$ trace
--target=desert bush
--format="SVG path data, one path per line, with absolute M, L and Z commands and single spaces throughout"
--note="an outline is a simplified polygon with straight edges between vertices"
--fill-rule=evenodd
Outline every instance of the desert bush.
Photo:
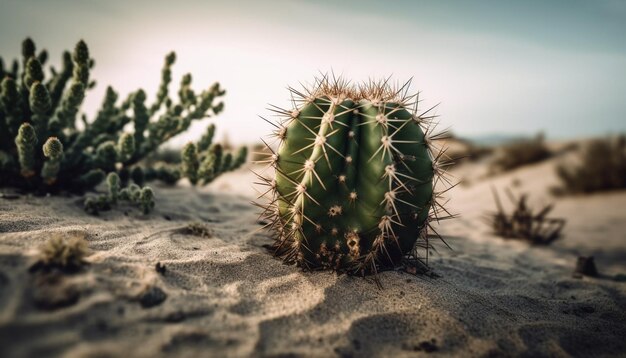
M 557 174 L 563 185 L 554 189 L 556 194 L 573 193 L 588 193 L 600 191 L 620 189 L 626 188 L 626 136 L 622 135 L 616 138 L 612 138 L 595 140 L 588 144 L 583 150 L 579 157 L 579 163 L 573 166 L 562 163 L 555 168 Z
M 488 221 L 492 228 L 494 233 L 504 238 L 510 238 L 527 240 L 534 244 L 540 244 L 547 245 L 559 238 L 566 221 L 560 218 L 547 218 L 554 205 L 547 205 L 538 210 L 531 209 L 527 203 L 528 195 L 521 195 L 518 199 L 513 195 L 510 190 L 505 191 L 515 207 L 511 214 L 507 214 L 497 192 L 494 188 L 493 193 L 497 208 L 497 212 L 488 214 Z
M 543 135 L 539 134 L 534 139 L 519 140 L 504 146 L 501 149 L 494 159 L 490 166 L 491 173 L 497 173 L 504 172 L 526 165 L 539 162 L 548 158 L 552 155 L 545 145 Z
M 192 78 L 190 74 L 183 75 L 177 97 L 170 96 L 171 68 L 176 58 L 173 52 L 167 55 L 162 69 L 160 86 L 153 102 L 148 104 L 146 92 L 139 88 L 120 103 L 118 93 L 108 86 L 101 108 L 91 122 L 84 115 L 79 116 L 80 108 L 87 91 L 96 85 L 89 75 L 95 63 L 84 40 L 77 43 L 73 53 L 64 52 L 61 70 L 50 68 L 50 75 L 46 74 L 44 66 L 48 58 L 46 50 L 37 53 L 33 40 L 27 38 L 22 44 L 22 62 L 15 60 L 10 68 L 0 67 L 0 186 L 11 186 L 33 192 L 53 192 L 61 190 L 80 192 L 91 189 L 104 180 L 106 173 L 117 172 L 124 183 L 131 178 L 139 185 L 145 180 L 163 179 L 168 182 L 175 182 L 182 176 L 188 176 L 193 183 L 207 184 L 222 173 L 235 169 L 245 161 L 247 150 L 244 146 L 234 154 L 224 150 L 221 145 L 212 143 L 214 126 L 209 126 L 205 135 L 196 143 L 190 143 L 191 150 L 184 149 L 183 158 L 192 162 L 190 167 L 164 167 L 159 170 L 141 167 L 140 162 L 171 138 L 187 130 L 193 121 L 219 114 L 224 108 L 223 102 L 215 103 L 225 93 L 217 83 L 197 94 L 192 88 Z

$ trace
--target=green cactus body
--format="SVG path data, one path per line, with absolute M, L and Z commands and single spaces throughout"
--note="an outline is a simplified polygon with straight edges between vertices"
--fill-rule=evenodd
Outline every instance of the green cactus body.
M 50 185 L 55 183 L 60 169 L 61 160 L 63 156 L 63 146 L 61 142 L 55 137 L 51 137 L 43 144 L 43 151 L 44 155 L 47 159 L 42 169 L 41 174 L 46 184 Z
M 34 128 L 29 123 L 25 123 L 20 126 L 18 134 L 15 140 L 18 152 L 20 168 L 20 173 L 25 178 L 31 178 L 35 173 L 36 160 L 35 157 L 35 148 L 37 141 L 37 137 Z
M 195 144 L 190 142 L 186 144 L 183 148 L 181 158 L 182 156 L 182 171 L 185 176 L 187 176 L 191 183 L 195 185 L 198 179 L 197 175 L 198 169 L 200 165 L 198 157 L 197 149 Z
M 276 252 L 287 261 L 309 269 L 328 268 L 351 273 L 372 273 L 381 268 L 398 266 L 406 256 L 412 254 L 419 239 L 425 240 L 431 208 L 434 200 L 433 184 L 438 172 L 425 132 L 428 121 L 415 113 L 411 107 L 415 104 L 415 96 L 403 97 L 387 87 L 376 85 L 357 90 L 340 83 L 331 86 L 326 82 L 321 82 L 318 87 L 302 98 L 303 105 L 291 111 L 283 110 L 278 111 L 287 118 L 276 133 L 281 143 L 270 161 L 275 169 L 275 180 L 268 182 L 273 196 L 266 212 L 276 233 Z

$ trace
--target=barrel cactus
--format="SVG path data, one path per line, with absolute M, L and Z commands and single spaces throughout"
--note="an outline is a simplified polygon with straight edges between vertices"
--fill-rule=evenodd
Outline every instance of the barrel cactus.
M 273 135 L 278 139 L 278 146 L 268 145 L 272 154 L 268 161 L 275 171 L 274 178 L 261 177 L 269 188 L 265 195 L 270 197 L 269 204 L 263 204 L 266 225 L 275 232 L 275 253 L 289 263 L 295 263 L 306 269 L 328 269 L 355 274 L 368 274 L 403 265 L 410 261 L 423 263 L 423 255 L 417 250 L 430 248 L 428 231 L 432 220 L 450 216 L 438 202 L 441 192 L 433 191 L 438 178 L 443 174 L 442 151 L 435 153 L 432 143 L 434 139 L 429 130 L 434 117 L 427 111 L 421 114 L 417 112 L 418 95 L 407 95 L 408 84 L 395 90 L 384 81 L 355 86 L 340 80 L 322 78 L 310 89 L 303 91 L 292 90 L 294 109 L 273 108 L 280 118 Z

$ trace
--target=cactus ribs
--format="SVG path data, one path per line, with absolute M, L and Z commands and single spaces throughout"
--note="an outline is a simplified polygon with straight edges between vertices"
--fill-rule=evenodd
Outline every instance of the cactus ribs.
M 417 109 L 418 95 L 408 95 L 409 82 L 395 90 L 385 81 L 354 86 L 341 79 L 322 77 L 312 88 L 301 91 L 291 89 L 293 109 L 272 108 L 280 119 L 274 134 L 279 143 L 277 151 L 272 149 L 271 157 L 266 160 L 275 172 L 275 179 L 259 177 L 268 188 L 266 193 L 269 203 L 262 203 L 264 220 L 275 235 L 275 253 L 289 263 L 295 263 L 306 269 L 329 269 L 352 274 L 368 274 L 403 265 L 408 259 L 423 258 L 418 249 L 429 250 L 432 246 L 429 242 L 432 220 L 441 220 L 453 217 L 441 204 L 441 196 L 452 186 L 445 175 L 445 150 L 435 150 L 432 142 L 442 136 L 432 136 L 433 121 L 432 108 L 420 114 Z M 445 188 L 438 192 L 434 190 L 438 183 Z

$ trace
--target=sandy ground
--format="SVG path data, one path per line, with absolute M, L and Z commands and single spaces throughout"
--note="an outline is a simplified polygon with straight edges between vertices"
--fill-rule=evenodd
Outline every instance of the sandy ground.
M 554 199 L 547 196 L 549 187 L 555 183 L 551 161 L 485 180 L 480 178 L 481 164 L 464 166 L 456 172 L 463 184 L 453 191 L 450 208 L 462 217 L 438 226 L 454 250 L 440 246 L 429 262 L 438 278 L 411 275 L 398 271 L 381 273 L 382 291 L 368 279 L 324 273 L 305 273 L 270 256 L 263 246 L 272 240 L 259 230 L 255 208 L 250 203 L 255 192 L 249 187 L 254 177 L 246 170 L 223 177 L 209 189 L 156 187 L 157 209 L 146 217 L 133 210 L 117 210 L 94 217 L 84 214 L 78 197 L 22 197 L 12 200 L 0 199 L 0 357 L 53 356 L 82 357 L 130 356 L 145 357 L 169 356 L 194 357 L 288 356 L 345 357 L 440 355 L 447 356 L 626 356 L 626 283 L 615 278 L 626 271 L 626 192 L 557 199 L 554 214 L 568 219 L 564 238 L 547 247 L 533 247 L 524 242 L 505 240 L 492 235 L 483 220 L 486 211 L 494 209 L 490 188 L 514 185 L 517 192 L 530 192 L 538 204 Z M 44 278 L 28 271 L 38 246 L 54 232 L 85 232 L 92 253 L 89 267 L 76 274 Z M 572 278 L 577 255 L 594 255 L 601 277 Z M 209 238 L 185 234 L 180 229 L 195 221 L 207 222 L 214 234 Z M 166 267 L 164 275 L 154 270 L 157 261 Z

